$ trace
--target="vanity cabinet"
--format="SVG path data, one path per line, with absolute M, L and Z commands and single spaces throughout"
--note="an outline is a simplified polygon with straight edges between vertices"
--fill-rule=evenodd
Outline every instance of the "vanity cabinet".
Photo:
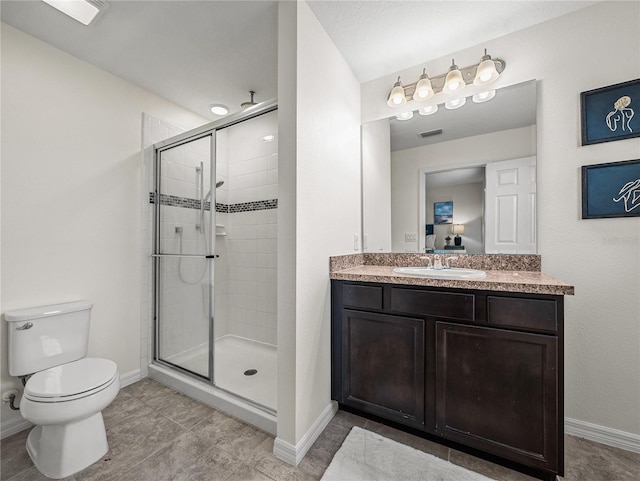
M 562 332 L 563 314 L 563 296 L 529 294 L 332 280 L 332 398 L 346 408 L 392 421 L 425 433 L 432 438 L 446 440 L 529 467 L 550 478 L 563 472 Z
M 340 381 L 343 387 L 342 403 L 410 426 L 421 428 L 424 424 L 425 398 L 424 386 L 425 350 L 424 320 L 405 317 L 380 314 L 344 309 L 342 315 L 342 350 L 343 368 Z

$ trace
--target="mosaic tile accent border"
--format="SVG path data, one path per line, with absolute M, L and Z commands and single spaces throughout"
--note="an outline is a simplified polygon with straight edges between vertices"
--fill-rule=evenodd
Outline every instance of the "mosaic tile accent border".
M 276 209 L 278 205 L 278 199 L 273 199 L 269 200 L 257 201 L 250 202 L 231 204 L 215 203 L 216 212 L 225 213 L 235 213 L 265 210 Z M 200 201 L 196 199 L 182 197 L 164 194 L 160 194 L 160 204 L 184 208 L 200 209 Z M 149 203 L 155 204 L 155 192 L 149 192 Z M 205 210 L 210 210 L 211 206 L 210 202 L 205 202 Z

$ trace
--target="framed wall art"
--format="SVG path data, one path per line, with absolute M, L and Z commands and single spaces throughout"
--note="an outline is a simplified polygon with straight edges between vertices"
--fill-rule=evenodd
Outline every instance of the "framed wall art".
M 453 224 L 453 201 L 447 202 L 434 202 L 434 224 Z
M 588 91 L 581 93 L 581 118 L 582 146 L 587 145 L 631 138 L 640 136 L 640 78 L 630 81 Z
M 582 166 L 582 219 L 617 217 L 640 217 L 640 159 L 625 161 Z

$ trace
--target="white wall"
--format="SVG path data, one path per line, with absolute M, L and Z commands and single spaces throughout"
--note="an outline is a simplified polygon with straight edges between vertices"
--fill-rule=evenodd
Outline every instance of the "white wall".
M 278 249 L 279 262 L 278 311 L 279 377 L 278 404 L 278 444 L 283 442 L 301 449 L 300 442 L 330 405 L 330 301 L 329 256 L 353 252 L 353 235 L 360 232 L 360 84 L 305 2 L 283 2 L 280 7 L 279 96 L 280 104 L 280 191 L 279 240 L 284 216 L 288 226 L 295 225 L 295 246 L 294 291 L 287 290 L 283 276 L 291 273 L 290 254 L 281 259 L 282 245 Z M 295 115 L 295 125 L 282 123 L 285 113 Z M 295 72 L 295 101 L 290 89 Z M 295 52 L 289 47 L 295 33 Z M 295 171 L 295 180 L 289 177 L 291 171 Z M 293 302 L 296 307 L 293 313 L 290 308 Z
M 2 311 L 82 298 L 94 301 L 88 355 L 110 358 L 117 362 L 121 374 L 136 375 L 140 365 L 141 270 L 140 265 L 141 131 L 142 111 L 191 129 L 203 123 L 203 119 L 156 96 L 56 49 L 2 23 Z M 1 342 L 2 386 L 19 381 L 8 376 L 5 344 Z M 2 425 L 21 416 L 2 403 Z M 1 322 L 2 338 L 6 340 L 6 325 Z
M 321 26 L 306 3 L 300 2 L 298 7 L 297 70 L 297 212 L 296 217 L 297 233 L 297 340 L 296 377 L 297 411 L 296 436 L 299 440 L 330 402 L 330 302 L 329 257 L 353 252 L 353 235 L 360 232 L 361 221 L 360 204 L 360 85 L 344 59 Z
M 539 80 L 537 121 L 538 143 L 538 244 L 544 272 L 575 285 L 575 296 L 565 298 L 565 413 L 569 418 L 636 435 L 640 434 L 640 347 L 640 224 L 636 218 L 581 220 L 580 166 L 590 164 L 640 158 L 640 138 L 582 147 L 580 143 L 580 92 L 637 78 L 640 71 L 640 43 L 638 35 L 640 20 L 640 2 L 602 2 L 588 8 L 454 54 L 458 64 L 467 65 L 477 61 L 483 47 L 493 55 L 507 60 L 507 67 L 498 85 L 508 85 L 535 78 Z M 430 72 L 446 72 L 451 54 L 438 60 L 381 78 L 363 85 L 363 122 L 389 116 L 392 112 L 385 104 L 386 95 L 398 75 L 417 78 L 423 65 Z
M 362 180 L 363 232 L 362 247 L 364 252 L 388 252 L 392 250 L 391 239 L 391 223 L 392 219 L 391 204 L 391 168 L 390 123 L 387 119 L 362 124 Z
M 420 191 L 419 186 L 420 170 L 432 172 L 445 171 L 459 168 L 481 166 L 491 162 L 531 156 L 536 154 L 536 126 L 527 127 L 469 137 L 391 153 L 391 195 L 392 243 L 394 252 L 418 252 L 418 242 L 405 242 L 404 232 L 417 232 L 420 236 L 425 232 L 419 218 Z

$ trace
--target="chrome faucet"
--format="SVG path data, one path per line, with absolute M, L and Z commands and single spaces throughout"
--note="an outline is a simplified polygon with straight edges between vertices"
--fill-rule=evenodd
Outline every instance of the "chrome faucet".
M 434 257 L 433 264 L 433 269 L 438 270 L 439 270 L 443 269 L 443 267 L 440 255 L 438 254 L 437 253 Z
M 455 260 L 453 261 L 458 261 L 458 257 L 456 256 L 450 256 L 445 259 L 445 269 L 451 269 L 451 267 L 449 264 L 450 261 Z

